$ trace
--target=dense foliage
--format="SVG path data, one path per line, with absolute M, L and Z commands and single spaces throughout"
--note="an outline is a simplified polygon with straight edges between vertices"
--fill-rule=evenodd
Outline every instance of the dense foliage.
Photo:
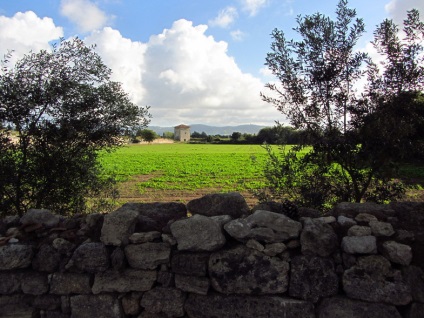
M 423 115 L 422 93 L 424 81 L 422 41 L 424 37 L 424 29 L 417 10 L 410 11 L 404 25 L 405 38 L 399 40 L 397 26 L 390 20 L 386 20 L 377 27 L 373 44 L 383 59 L 383 63 L 377 65 L 366 53 L 357 51 L 355 47 L 365 28 L 363 21 L 357 18 L 355 10 L 348 8 L 346 0 L 341 0 L 337 6 L 335 21 L 319 13 L 297 18 L 298 26 L 295 30 L 300 36 L 300 40 L 287 40 L 283 32 L 277 29 L 273 31 L 272 52 L 267 54 L 266 63 L 278 80 L 278 84 L 266 84 L 273 94 L 267 96 L 263 95 L 263 99 L 275 105 L 290 121 L 295 128 L 303 129 L 305 133 L 299 147 L 288 152 L 284 150 L 278 158 L 270 152 L 270 160 L 265 170 L 271 192 L 278 197 L 288 197 L 304 204 L 321 207 L 340 201 L 374 200 L 379 202 L 398 198 L 403 192 L 402 186 L 391 181 L 399 160 L 413 154 L 420 154 L 422 145 Z M 307 145 L 313 146 L 311 152 L 304 156 L 297 152 Z M 368 83 L 362 91 L 357 89 L 364 80 Z
M 110 80 L 111 70 L 105 66 L 93 47 L 87 47 L 79 38 L 68 41 L 63 41 L 51 51 L 43 51 L 27 54 L 10 67 L 7 60 L 3 61 L 3 67 L 0 74 L 0 121 L 5 128 L 0 132 L 0 212 L 23 214 L 29 208 L 49 208 L 58 213 L 83 211 L 87 197 L 100 190 L 105 183 L 100 174 L 100 169 L 97 159 L 97 152 L 101 149 L 110 149 L 122 143 L 121 135 L 125 131 L 137 129 L 147 124 L 149 115 L 146 108 L 141 108 L 132 103 L 120 84 Z

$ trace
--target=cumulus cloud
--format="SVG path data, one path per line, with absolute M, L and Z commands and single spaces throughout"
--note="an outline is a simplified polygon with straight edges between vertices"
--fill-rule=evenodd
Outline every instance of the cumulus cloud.
M 273 107 L 261 101 L 259 94 L 264 85 L 259 79 L 242 72 L 238 67 L 235 61 L 227 52 L 227 42 L 216 42 L 213 37 L 205 35 L 208 26 L 203 25 L 193 26 L 191 21 L 184 20 L 175 21 L 171 29 L 164 30 L 161 34 L 150 37 L 145 55 L 145 73 L 143 77 L 143 85 L 146 91 L 146 104 L 152 105 L 153 123 L 191 123 L 228 124 L 252 122 L 251 115 L 259 122 L 272 122 L 278 114 Z
M 397 24 L 402 24 L 404 19 L 406 18 L 406 14 L 408 10 L 414 9 L 414 8 L 419 10 L 421 14 L 424 14 L 424 1 L 420 0 L 391 0 L 385 7 L 386 10 Z
M 93 44 L 97 45 L 95 49 L 100 55 L 107 66 L 112 69 L 112 80 L 123 83 L 123 88 L 128 92 L 133 102 L 142 105 L 145 91 L 142 85 L 142 77 L 145 69 L 144 56 L 147 47 L 146 44 L 128 39 L 123 37 L 120 32 L 109 27 L 92 32 L 85 40 L 85 43 L 89 45 Z
M 79 31 L 84 32 L 89 32 L 94 30 L 99 29 L 106 25 L 110 18 L 92 2 L 88 0 L 62 0 L 61 2 L 60 13 L 74 23 L 77 27 Z
M 0 41 L 1 45 L 0 49 L 1 59 L 8 50 L 14 50 L 12 62 L 29 52 L 30 50 L 37 51 L 50 48 L 49 42 L 58 39 L 63 36 L 63 29 L 56 26 L 51 18 L 39 18 L 33 11 L 28 11 L 24 13 L 18 12 L 12 17 L 0 16 Z
M 255 16 L 268 2 L 268 0 L 240 0 L 243 10 L 247 12 L 251 16 Z
M 229 6 L 220 11 L 218 15 L 215 19 L 209 21 L 209 25 L 211 26 L 215 26 L 225 28 L 232 24 L 234 22 L 238 15 L 237 9 L 235 7 Z
M 245 35 L 245 33 L 240 30 L 233 30 L 235 31 L 231 31 L 230 34 L 233 40 L 238 41 L 242 41 L 244 39 Z

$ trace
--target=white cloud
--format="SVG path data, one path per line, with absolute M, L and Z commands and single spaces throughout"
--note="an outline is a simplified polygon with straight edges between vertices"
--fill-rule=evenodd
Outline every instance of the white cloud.
M 255 16 L 263 7 L 267 5 L 268 1 L 269 0 L 240 0 L 243 10 L 249 13 L 250 16 Z
M 101 28 L 107 24 L 110 18 L 92 2 L 88 0 L 62 0 L 60 10 L 61 14 L 77 25 L 78 30 L 82 32 L 89 32 Z
M 406 14 L 408 10 L 414 9 L 414 8 L 419 10 L 421 15 L 421 18 L 423 18 L 424 12 L 424 1 L 420 0 L 391 0 L 385 7 L 386 11 L 390 14 L 394 21 L 398 24 L 403 24 L 403 20 L 406 18 Z
M 9 50 L 14 50 L 13 58 L 11 62 L 15 61 L 31 50 L 36 51 L 50 48 L 49 42 L 58 39 L 63 36 L 63 32 L 62 28 L 56 26 L 51 18 L 39 18 L 33 11 L 28 11 L 24 13 L 18 12 L 12 17 L 0 16 L 0 41 L 1 45 L 0 52 L 0 58 L 3 59 L 3 55 Z
M 128 92 L 133 102 L 142 105 L 145 91 L 142 85 L 142 77 L 145 67 L 144 60 L 144 56 L 146 49 L 146 44 L 139 42 L 134 42 L 129 39 L 123 38 L 119 31 L 107 27 L 102 30 L 92 32 L 85 40 L 87 45 L 96 44 L 96 50 L 102 58 L 105 64 L 112 69 L 112 80 L 121 82 L 126 92 Z
M 261 101 L 259 94 L 265 85 L 258 79 L 241 71 L 232 57 L 227 54 L 227 42 L 216 42 L 213 37 L 204 35 L 207 29 L 205 25 L 193 26 L 191 22 L 186 20 L 179 20 L 174 23 L 171 29 L 164 30 L 161 34 L 152 37 L 148 43 L 145 58 L 146 71 L 143 77 L 143 85 L 146 91 L 146 104 L 152 105 L 153 123 L 163 124 L 192 123 L 227 124 L 252 122 L 252 113 L 257 122 L 272 122 L 278 116 L 278 112 L 271 106 Z
M 245 35 L 245 33 L 240 30 L 233 30 L 235 31 L 231 31 L 230 34 L 233 40 L 238 41 L 242 41 L 244 39 Z
M 209 25 L 211 26 L 215 26 L 225 28 L 232 24 L 234 22 L 238 15 L 237 9 L 234 7 L 229 6 L 220 11 L 218 15 L 215 19 L 209 21 Z

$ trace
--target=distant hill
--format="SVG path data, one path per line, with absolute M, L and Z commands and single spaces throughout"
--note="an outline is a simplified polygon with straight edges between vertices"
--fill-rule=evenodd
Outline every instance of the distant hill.
M 263 128 L 268 126 L 253 125 L 249 124 L 248 125 L 226 126 L 212 126 L 200 124 L 191 124 L 190 127 L 190 132 L 192 133 L 196 131 L 200 133 L 204 132 L 208 135 L 230 135 L 234 132 L 246 133 L 251 134 L 256 134 Z M 149 126 L 148 129 L 155 131 L 158 135 L 162 135 L 165 132 L 174 132 L 174 127 Z

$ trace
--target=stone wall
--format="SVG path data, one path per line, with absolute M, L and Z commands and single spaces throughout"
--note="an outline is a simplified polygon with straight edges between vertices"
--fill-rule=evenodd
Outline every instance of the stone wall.
M 322 318 L 359 317 L 381 318 L 402 317 L 424 317 L 424 276 L 423 272 L 424 238 L 424 205 L 411 203 L 384 205 L 342 203 L 328 215 L 322 217 L 318 211 L 300 208 L 298 215 L 290 213 L 294 219 L 286 217 L 284 205 L 272 203 L 259 205 L 250 211 L 243 197 L 236 193 L 205 196 L 185 204 L 178 203 L 126 204 L 110 214 L 95 214 L 65 218 L 44 210 L 31 210 L 21 218 L 7 217 L 0 221 L 0 317 L 100 317 L 138 317 L 142 318 L 167 317 L 217 318 L 234 317 L 318 317 Z

